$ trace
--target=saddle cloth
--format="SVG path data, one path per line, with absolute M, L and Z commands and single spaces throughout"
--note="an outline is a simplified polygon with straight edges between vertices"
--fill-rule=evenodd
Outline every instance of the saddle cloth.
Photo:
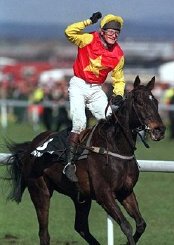
M 52 162 L 57 161 L 65 162 L 63 163 L 66 164 L 66 155 L 68 147 L 68 140 L 67 140 L 70 133 L 70 131 L 69 129 L 65 129 L 64 131 L 51 133 L 43 140 L 41 144 L 36 147 L 30 154 L 36 157 L 47 157 L 49 153 L 49 159 L 51 154 L 51 160 Z M 91 129 L 85 129 L 80 135 L 79 145 L 81 144 L 85 145 L 89 135 L 90 135 Z M 89 151 L 83 148 L 79 147 L 78 151 L 77 149 L 77 154 L 76 159 L 78 160 L 82 159 L 87 158 Z

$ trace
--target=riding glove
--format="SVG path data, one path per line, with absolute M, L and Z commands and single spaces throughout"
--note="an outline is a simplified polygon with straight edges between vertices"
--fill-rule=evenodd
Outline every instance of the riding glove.
M 91 17 L 90 16 L 90 20 L 92 21 L 92 24 L 97 23 L 97 22 L 102 16 L 103 15 L 99 12 L 95 12 L 97 13 L 93 13 Z
M 117 106 L 115 107 L 119 108 L 123 102 L 123 97 L 120 95 L 115 95 L 117 96 L 113 95 L 112 94 L 111 101 L 112 105 Z

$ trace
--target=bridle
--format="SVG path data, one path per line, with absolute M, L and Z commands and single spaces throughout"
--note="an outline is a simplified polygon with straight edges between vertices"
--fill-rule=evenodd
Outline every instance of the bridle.
M 141 130 L 142 132 L 142 129 L 145 133 L 145 134 L 149 132 L 149 128 L 142 120 L 142 119 L 139 114 L 137 110 L 137 107 L 135 106 L 134 99 L 132 105 L 132 106 L 137 117 L 139 122 L 140 122 L 140 126 L 134 129 L 133 128 L 133 132 L 137 133 L 139 136 L 141 140 L 145 146 L 146 148 L 150 148 L 150 147 L 140 133 Z M 155 103 L 153 99 L 153 97 L 154 96 L 150 95 L 148 96 L 152 96 L 151 100 L 152 104 L 152 106 L 156 109 L 157 109 L 157 105 Z
M 131 92 L 128 93 L 129 97 L 128 96 L 124 99 L 124 104 L 127 99 L 128 101 L 128 98 L 131 97 L 131 103 L 129 103 L 129 107 L 128 110 L 132 109 L 130 108 L 132 107 L 137 117 L 139 122 L 140 122 L 140 126 L 139 126 L 134 129 L 132 129 L 132 132 L 138 134 L 141 140 L 147 149 L 149 146 L 145 140 L 142 136 L 140 132 L 144 130 L 146 133 L 148 130 L 148 128 L 144 123 L 141 118 L 139 114 L 136 106 L 135 105 L 134 99 L 131 90 Z M 119 122 L 119 117 L 117 115 L 118 110 L 122 108 L 119 108 L 118 107 L 117 111 L 114 110 L 112 106 L 111 101 L 108 102 L 107 110 L 109 106 L 111 107 L 113 116 L 114 116 L 115 120 L 120 127 L 132 150 L 136 150 L 136 147 L 135 147 L 133 142 L 130 139 L 125 131 L 125 130 L 120 121 Z M 124 105 L 122 103 L 121 107 Z
M 138 111 L 137 113 L 137 109 L 133 100 L 132 106 L 135 113 L 137 117 L 139 122 L 140 122 L 141 125 L 132 130 L 134 132 L 139 136 L 142 142 L 146 148 L 150 148 L 150 147 L 147 142 L 146 142 L 144 138 L 140 132 L 143 131 L 145 132 L 145 135 L 148 131 L 148 127 L 142 122 L 141 116 L 140 118 Z

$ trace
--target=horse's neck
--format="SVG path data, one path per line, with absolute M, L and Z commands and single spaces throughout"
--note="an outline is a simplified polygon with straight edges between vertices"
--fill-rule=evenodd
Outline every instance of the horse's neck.
M 127 110 L 123 108 L 119 113 L 115 114 L 113 112 L 113 114 L 110 121 L 106 123 L 99 123 L 95 130 L 93 140 L 92 140 L 94 145 L 97 146 L 103 147 L 110 151 L 125 155 L 129 155 L 133 153 L 134 152 L 135 144 L 135 139 L 133 136 L 132 131 L 129 126 L 129 115 Z
M 118 130 L 116 127 L 116 131 L 115 138 L 118 142 L 117 144 L 116 142 L 116 146 L 121 153 L 124 153 L 125 151 L 125 154 L 133 153 L 135 149 L 136 139 L 135 135 L 133 133 L 132 129 L 130 125 L 130 121 L 132 116 L 132 111 L 130 107 L 129 110 L 126 106 L 121 112 L 120 110 L 120 115 L 118 115 Z

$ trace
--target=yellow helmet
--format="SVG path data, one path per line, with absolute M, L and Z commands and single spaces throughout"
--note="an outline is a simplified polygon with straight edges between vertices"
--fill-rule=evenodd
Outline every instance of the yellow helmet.
M 108 24 L 110 22 L 115 22 L 120 24 L 120 29 L 121 29 L 123 25 L 123 21 L 124 22 L 122 17 L 113 15 L 111 14 L 107 14 L 109 15 L 104 16 L 100 23 L 100 26 L 103 30 L 107 25 L 105 24 Z M 108 26 L 107 28 L 109 28 Z

